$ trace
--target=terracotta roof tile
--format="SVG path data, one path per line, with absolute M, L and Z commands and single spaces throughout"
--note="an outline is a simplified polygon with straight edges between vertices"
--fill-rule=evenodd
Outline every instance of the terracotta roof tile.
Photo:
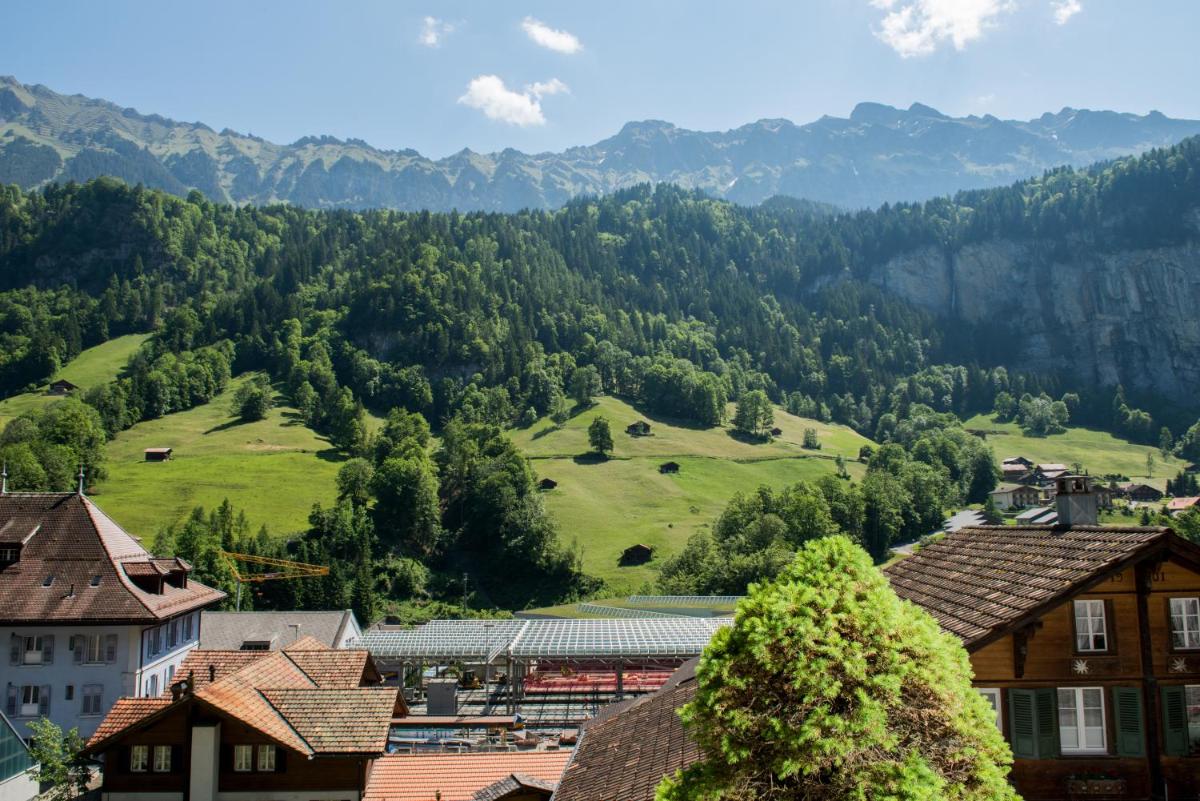
M 287 721 L 315 753 L 358 753 L 379 754 L 384 753 L 398 692 L 397 688 L 362 688 L 354 689 L 262 689 L 261 694 Z
M 677 711 L 693 698 L 696 689 L 695 668 L 698 660 L 692 660 L 677 670 L 669 683 L 655 693 L 617 705 L 586 724 L 572 760 L 564 772 L 554 796 L 555 801 L 651 801 L 662 778 L 690 765 L 702 757 L 699 748 L 687 734 Z
M 507 777 L 488 786 L 476 792 L 472 797 L 472 801 L 495 801 L 508 795 L 527 789 L 539 790 L 552 794 L 557 785 L 557 781 L 547 781 L 522 773 L 513 773 Z
M 327 644 L 311 635 L 304 635 L 291 644 L 283 648 L 284 652 L 309 651 L 332 651 L 331 647 Z
M 32 621 L 75 622 L 154 622 L 209 605 L 223 598 L 225 594 L 197 582 L 188 582 L 186 589 L 167 585 L 160 596 L 135 586 L 125 567 L 126 562 L 134 572 L 145 569 L 134 565 L 153 565 L 149 552 L 86 497 L 71 493 L 8 493 L 0 496 L 0 538 L 24 543 L 19 561 L 0 569 L 0 623 L 17 624 Z
M 293 650 L 289 648 L 284 650 L 285 654 L 321 688 L 355 688 L 360 686 L 371 654 L 366 649 L 344 650 Z
M 208 651 L 194 648 L 185 657 L 175 674 L 176 679 L 186 678 L 190 672 L 194 675 L 193 691 L 198 691 L 212 683 L 223 679 L 251 663 L 268 656 L 270 652 L 258 651 Z M 164 689 L 164 697 L 170 697 L 170 686 Z
M 139 722 L 171 705 L 170 698 L 119 698 L 87 743 L 89 747 L 104 740 L 122 730 Z
M 571 756 L 571 751 L 531 751 L 524 752 L 388 755 L 376 760 L 362 801 L 435 801 L 439 794 L 441 801 L 470 801 L 476 793 L 515 774 L 523 774 L 545 782 L 557 782 Z
M 1162 527 L 1040 527 L 986 526 L 959 530 L 884 569 L 897 595 L 924 607 L 943 627 L 969 645 L 1017 621 L 1037 607 L 1069 592 L 1097 575 L 1113 568 L 1172 535 Z
M 314 688 L 315 684 L 286 657 L 278 652 L 269 652 L 263 658 L 250 663 L 221 680 L 197 691 L 195 697 L 298 752 L 309 753 L 310 749 L 287 722 L 275 710 L 258 689 L 262 687 L 279 688 Z

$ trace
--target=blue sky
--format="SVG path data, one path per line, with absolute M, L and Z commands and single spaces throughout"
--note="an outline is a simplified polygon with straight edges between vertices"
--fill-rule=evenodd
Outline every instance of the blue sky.
M 598 141 L 631 119 L 664 119 L 688 128 L 723 130 L 765 117 L 786 117 L 802 124 L 825 114 L 845 117 L 859 100 L 906 106 L 917 100 L 951 114 L 990 113 L 1006 118 L 1027 118 L 1068 105 L 1200 118 L 1200 55 L 1194 37 L 1200 29 L 1200 2 L 1192 0 L 794 0 L 789 2 L 652 0 L 588 2 L 310 2 L 306 0 L 179 3 L 132 0 L 85 2 L 6 0 L 0 26 L 0 72 L 59 91 L 101 97 L 138 110 L 290 142 L 308 133 L 355 137 L 388 149 L 413 148 L 436 158 L 462 149 L 545 151 Z

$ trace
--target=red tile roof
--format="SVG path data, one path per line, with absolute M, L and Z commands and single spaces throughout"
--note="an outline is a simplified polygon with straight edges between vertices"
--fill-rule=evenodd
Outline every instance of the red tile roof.
M 1188 550 L 1196 548 L 1161 527 L 1048 527 L 985 526 L 961 529 L 884 569 L 896 594 L 923 607 L 948 631 L 960 637 L 968 648 L 984 644 L 1041 608 L 1077 593 L 1098 577 L 1165 547 Z
M 1191 508 L 1200 501 L 1200 497 L 1177 497 L 1168 501 L 1167 505 L 1168 511 L 1177 511 Z
M 190 674 L 195 679 L 191 692 L 174 702 L 169 688 L 162 698 L 150 699 L 120 699 L 88 744 L 89 753 L 103 752 L 108 740 L 141 723 L 156 710 L 196 702 L 232 718 L 301 754 L 332 753 L 382 754 L 393 717 L 406 711 L 397 688 L 361 687 L 360 681 L 374 680 L 374 674 L 363 676 L 370 655 L 365 650 L 335 651 L 317 643 L 322 650 L 303 650 L 287 653 L 279 651 L 191 651 L 175 674 L 182 679 Z M 305 662 L 317 677 L 310 676 L 296 661 Z
M 152 623 L 216 603 L 225 594 L 197 582 L 188 581 L 185 589 L 167 584 L 160 595 L 141 589 L 128 577 L 132 574 L 154 575 L 159 572 L 148 552 L 89 499 L 74 493 L 8 493 L 0 495 L 0 540 L 24 542 L 19 561 L 0 569 L 0 624 L 99 622 Z
M 125 729 L 138 723 L 170 706 L 171 702 L 169 698 L 120 698 L 106 716 L 88 743 L 100 742 Z
M 387 755 L 375 761 L 362 801 L 433 801 L 440 796 L 441 801 L 470 801 L 475 794 L 515 774 L 521 774 L 546 782 L 557 782 L 571 756 L 571 751 L 488 752 L 487 753 Z
M 519 793 L 531 789 L 537 791 L 541 791 L 547 795 L 552 794 L 557 785 L 557 781 L 547 781 L 521 773 L 514 773 L 509 776 L 486 787 L 476 792 L 473 797 L 473 801 L 496 801 L 512 794 Z
M 357 688 L 350 689 L 262 689 L 261 694 L 291 726 L 315 753 L 351 753 L 382 754 L 386 749 L 390 723 L 397 697 L 395 688 Z M 386 721 L 388 725 L 378 725 L 378 721 Z

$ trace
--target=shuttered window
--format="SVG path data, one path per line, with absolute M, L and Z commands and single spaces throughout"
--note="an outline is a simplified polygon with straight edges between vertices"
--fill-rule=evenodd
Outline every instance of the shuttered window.
M 1089 688 L 1058 688 L 1058 718 L 1062 753 L 1102 753 L 1106 751 L 1106 747 L 1103 693 L 1102 688 L 1093 687 Z
M 1113 687 L 1112 692 L 1112 704 L 1115 726 L 1117 755 L 1127 757 L 1145 757 L 1145 729 L 1141 689 L 1134 687 Z
M 1059 754 L 1059 737 L 1057 718 L 1056 690 L 1052 688 L 1041 688 L 1033 690 L 1017 689 L 1008 689 L 1011 745 L 1014 756 L 1027 759 L 1054 758 Z
M 1200 685 L 1175 685 L 1161 687 L 1164 740 L 1164 751 L 1168 756 L 1186 756 L 1200 750 Z

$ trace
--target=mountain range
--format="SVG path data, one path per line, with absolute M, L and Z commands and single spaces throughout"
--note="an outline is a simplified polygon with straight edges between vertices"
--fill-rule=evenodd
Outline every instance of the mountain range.
M 903 110 L 875 103 L 859 103 L 847 118 L 825 117 L 801 126 L 785 119 L 760 120 L 725 132 L 692 131 L 661 121 L 630 122 L 609 139 L 557 153 L 527 154 L 511 149 L 485 155 L 465 149 L 443 159 L 430 159 L 413 150 L 379 150 L 360 140 L 307 136 L 285 146 L 229 130 L 216 131 L 201 123 L 184 123 L 79 95 L 66 95 L 0 75 L 0 182 L 32 188 L 54 181 L 82 181 L 105 174 L 183 196 L 194 189 L 217 201 L 260 204 L 282 202 L 313 208 L 371 208 L 513 211 L 523 208 L 554 208 L 581 194 L 602 194 L 640 183 L 670 182 L 743 204 L 755 204 L 781 194 L 851 209 L 925 199 L 965 189 L 1001 186 L 1060 165 L 1078 166 L 1173 144 L 1200 131 L 1200 121 L 1169 118 L 1155 111 L 1145 115 L 1065 108 L 1027 121 L 1002 120 L 990 115 L 953 118 L 920 103 Z

